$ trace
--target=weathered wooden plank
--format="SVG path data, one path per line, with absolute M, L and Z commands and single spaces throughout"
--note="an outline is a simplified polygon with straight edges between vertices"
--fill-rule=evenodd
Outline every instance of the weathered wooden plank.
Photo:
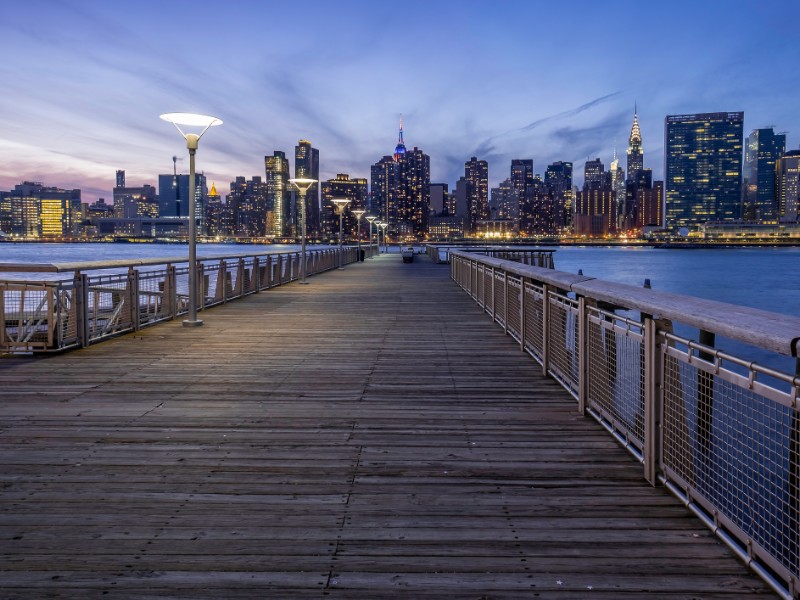
M 350 598 L 552 597 L 557 598 L 705 598 L 774 597 L 673 497 L 644 483 L 640 466 L 593 421 L 578 415 L 575 402 L 550 380 L 448 278 L 447 270 L 422 259 L 405 266 L 393 255 L 310 279 L 308 286 L 288 285 L 204 312 L 202 328 L 183 328 L 178 320 L 65 355 L 32 360 L 0 359 L 0 588 L 11 598 L 59 597 L 214 598 L 302 598 L 326 595 Z

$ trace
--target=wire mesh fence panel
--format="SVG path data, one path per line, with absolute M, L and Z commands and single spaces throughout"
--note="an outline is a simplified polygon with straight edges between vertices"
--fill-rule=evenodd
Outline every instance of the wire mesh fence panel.
M 56 287 L 40 283 L 4 283 L 0 289 L 0 308 L 4 318 L 2 331 L 0 335 L 0 348 L 6 351 L 31 351 L 52 349 L 57 341 L 58 313 L 55 309 Z
M 107 276 L 94 276 L 87 279 L 86 306 L 88 341 L 96 341 L 110 335 L 133 329 L 132 296 L 129 286 L 130 281 L 127 275 L 111 275 Z
M 492 311 L 496 321 L 505 324 L 506 318 L 505 285 L 505 277 L 502 271 L 498 272 L 495 272 L 493 278 L 493 300 Z
M 800 415 L 797 404 L 799 380 L 794 381 L 789 392 L 758 384 L 756 369 L 746 377 L 726 368 L 720 360 L 702 360 L 689 349 L 680 349 L 674 343 L 667 348 L 664 364 L 663 431 L 662 470 L 694 501 L 700 504 L 716 525 L 731 533 L 769 568 L 784 579 L 800 577 L 800 458 Z
M 544 293 L 543 286 L 527 281 L 524 284 L 524 348 L 541 364 L 543 360 L 544 305 Z
M 519 278 L 508 277 L 507 282 L 507 317 L 506 321 L 507 329 L 510 335 L 519 341 L 522 339 L 521 324 L 521 305 L 522 283 Z
M 171 310 L 169 294 L 169 284 L 166 271 L 138 272 L 138 316 L 140 326 L 171 318 Z
M 579 391 L 579 363 L 577 318 L 578 312 L 578 302 L 566 296 L 552 292 L 548 296 L 549 302 L 548 345 L 549 359 L 548 372 L 555 378 L 577 399 Z
M 618 316 L 613 313 L 593 308 L 587 308 L 588 316 L 587 338 L 588 406 L 593 409 L 633 446 L 641 454 L 645 441 L 644 420 L 645 372 L 643 336 L 641 324 Z

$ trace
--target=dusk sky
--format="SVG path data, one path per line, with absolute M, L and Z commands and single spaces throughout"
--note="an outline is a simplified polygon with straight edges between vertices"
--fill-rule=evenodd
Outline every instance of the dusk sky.
M 158 119 L 163 112 L 198 112 L 221 117 L 225 124 L 210 130 L 200 142 L 196 165 L 224 196 L 235 176 L 264 175 L 264 156 L 280 149 L 292 157 L 297 140 L 308 139 L 319 149 L 322 179 L 344 173 L 369 179 L 370 165 L 395 149 L 399 114 L 403 113 L 406 146 L 422 148 L 431 158 L 431 179 L 453 185 L 471 156 L 488 160 L 491 186 L 508 176 L 511 158 L 532 158 L 537 174 L 555 160 L 573 161 L 578 185 L 586 158 L 600 157 L 608 168 L 615 145 L 623 163 L 635 102 L 643 134 L 645 166 L 653 169 L 656 180 L 663 177 L 663 121 L 666 114 L 744 110 L 746 131 L 772 125 L 787 133 L 787 148 L 797 148 L 800 136 L 800 4 L 781 1 L 564 2 L 514 1 L 251 1 L 117 0 L 113 2 L 54 0 L 1 0 L 0 41 L 3 51 L 0 108 L 0 191 L 26 180 L 83 191 L 83 200 L 111 199 L 116 169 L 126 170 L 128 186 L 157 185 L 157 174 L 172 172 L 172 155 L 179 156 L 178 170 L 189 172 L 185 145 L 172 125 Z

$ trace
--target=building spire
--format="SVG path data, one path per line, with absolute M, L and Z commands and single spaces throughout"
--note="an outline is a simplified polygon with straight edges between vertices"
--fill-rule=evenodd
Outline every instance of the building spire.
M 399 124 L 399 132 L 398 141 L 393 157 L 396 163 L 405 155 L 406 149 L 403 138 L 403 126 L 402 115 L 401 113 Z

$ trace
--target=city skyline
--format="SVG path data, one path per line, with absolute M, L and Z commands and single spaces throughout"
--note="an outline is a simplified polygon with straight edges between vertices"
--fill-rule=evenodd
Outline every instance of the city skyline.
M 175 131 L 158 119 L 160 112 L 191 110 L 220 116 L 226 123 L 204 139 L 198 154 L 198 169 L 225 195 L 236 176 L 264 175 L 264 157 L 278 150 L 290 154 L 299 139 L 308 139 L 320 152 L 320 179 L 333 179 L 338 172 L 368 178 L 370 166 L 395 147 L 399 115 L 403 113 L 407 148 L 418 147 L 431 157 L 431 179 L 454 185 L 471 156 L 488 161 L 491 188 L 507 177 L 511 159 L 533 159 L 536 174 L 555 161 L 583 162 L 596 156 L 608 165 L 615 148 L 623 160 L 635 104 L 638 108 L 645 166 L 663 179 L 664 116 L 698 112 L 745 111 L 744 131 L 774 125 L 777 132 L 787 131 L 786 150 L 797 148 L 800 135 L 795 104 L 800 75 L 791 68 L 800 56 L 792 35 L 800 7 L 743 5 L 727 12 L 714 3 L 672 3 L 669 12 L 627 2 L 599 7 L 581 4 L 577 16 L 539 2 L 508 2 L 493 6 L 475 2 L 406 2 L 400 7 L 357 2 L 304 4 L 305 14 L 295 7 L 229 2 L 206 14 L 187 3 L 122 2 L 98 7 L 82 0 L 67 3 L 36 0 L 3 8 L 2 42 L 10 59 L 1 66 L 7 91 L 0 98 L 1 189 L 10 189 L 22 180 L 34 180 L 61 187 L 82 189 L 84 202 L 110 197 L 116 170 L 123 169 L 132 185 L 156 184 L 158 175 L 172 172 L 172 155 L 178 155 L 178 171 L 188 172 L 184 146 Z

